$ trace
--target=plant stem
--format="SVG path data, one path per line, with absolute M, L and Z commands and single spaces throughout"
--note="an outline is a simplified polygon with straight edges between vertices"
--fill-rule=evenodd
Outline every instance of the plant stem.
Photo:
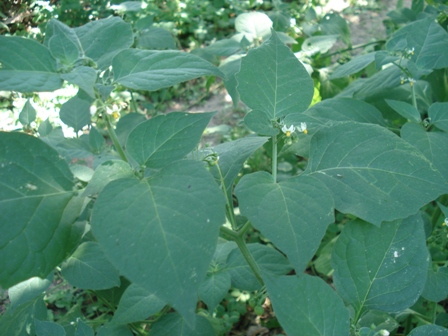
M 221 184 L 221 187 L 226 199 L 226 210 L 228 219 L 231 223 L 232 229 L 236 231 L 238 229 L 236 221 L 234 216 L 234 212 L 233 203 L 227 191 L 223 176 L 218 162 L 216 165 L 218 171 Z
M 410 83 L 411 88 L 412 100 L 413 106 L 418 110 L 417 102 L 416 100 L 415 87 L 414 83 Z
M 131 99 L 131 103 L 132 107 L 136 113 L 137 111 L 138 113 L 138 108 L 137 104 L 135 100 L 135 98 L 132 91 L 130 91 Z
M 258 265 L 251 254 L 243 238 L 244 237 L 238 237 L 238 238 L 234 240 L 239 248 L 243 256 L 253 272 L 257 279 L 259 281 L 262 286 L 264 286 L 264 282 L 261 276 L 261 272 L 259 267 L 258 266 Z
M 272 138 L 272 174 L 274 182 L 275 184 L 277 181 L 277 137 L 275 134 Z
M 128 160 L 120 143 L 114 129 L 112 124 L 111 124 L 109 116 L 107 113 L 103 113 L 103 115 L 105 119 L 108 132 L 111 139 L 118 153 L 123 161 L 128 162 Z

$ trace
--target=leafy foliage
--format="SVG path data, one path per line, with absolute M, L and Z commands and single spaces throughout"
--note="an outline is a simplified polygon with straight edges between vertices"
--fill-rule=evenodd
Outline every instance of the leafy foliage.
M 10 304 L 0 320 L 0 331 L 13 335 L 224 335 L 248 312 L 263 317 L 266 326 L 293 335 L 373 335 L 427 335 L 448 333 L 446 318 L 448 241 L 447 67 L 446 5 L 414 0 L 411 9 L 396 10 L 391 17 L 400 28 L 392 31 L 387 41 L 339 66 L 330 63 L 338 39 L 351 49 L 351 33 L 346 21 L 337 13 L 318 15 L 311 6 L 298 10 L 297 3 L 263 2 L 256 12 L 221 1 L 212 3 L 226 13 L 235 10 L 232 21 L 202 6 L 209 2 L 190 0 L 183 5 L 192 12 L 181 20 L 175 15 L 181 3 L 153 1 L 146 6 L 132 1 L 109 5 L 97 1 L 98 19 L 88 22 L 81 5 L 62 0 L 58 20 L 47 14 L 43 41 L 6 34 L 0 37 L 0 90 L 12 92 L 11 99 L 23 94 L 27 101 L 14 115 L 18 130 L 0 133 L 0 286 L 8 290 Z M 180 83 L 207 76 L 207 86 L 223 82 L 236 107 L 240 99 L 245 105 L 244 134 L 235 132 L 231 141 L 204 147 L 201 138 L 215 113 L 174 112 L 166 114 L 149 112 L 147 97 L 156 96 Z M 51 118 L 40 118 L 41 91 L 56 91 L 69 85 L 77 87 L 66 100 L 56 103 L 59 121 L 75 135 L 69 139 Z M 188 34 L 179 44 L 203 42 L 213 25 L 227 28 L 235 24 L 235 33 L 191 52 L 179 51 L 177 37 Z M 66 300 L 61 291 L 53 288 L 61 278 L 75 288 Z M 49 314 L 57 296 L 64 316 Z M 290 24 L 300 15 L 306 18 L 301 32 Z M 176 35 L 168 21 L 177 22 L 180 33 Z M 202 23 L 193 13 L 205 14 Z

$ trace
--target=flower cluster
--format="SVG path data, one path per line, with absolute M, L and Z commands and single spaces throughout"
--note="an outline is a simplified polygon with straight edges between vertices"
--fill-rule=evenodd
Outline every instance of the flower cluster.
M 400 83 L 403 84 L 407 82 L 409 82 L 412 87 L 416 81 L 414 78 L 410 77 L 404 77 L 403 75 L 400 79 Z
M 286 137 L 290 137 L 296 130 L 299 132 L 306 134 L 308 133 L 307 128 L 307 126 L 305 122 L 301 122 L 300 125 L 301 126 L 294 127 L 296 126 L 292 125 L 288 127 L 285 125 L 284 124 L 281 130 L 286 135 Z

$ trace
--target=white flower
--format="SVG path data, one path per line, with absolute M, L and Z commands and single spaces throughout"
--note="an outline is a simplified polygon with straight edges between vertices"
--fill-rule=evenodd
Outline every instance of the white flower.
M 379 335 L 384 336 L 388 336 L 390 335 L 389 331 L 388 331 L 384 329 L 382 330 L 380 330 L 378 334 Z
M 90 112 L 91 116 L 94 116 L 95 115 L 97 111 L 97 107 L 93 105 L 91 106 L 90 107 Z
M 281 130 L 282 130 L 283 134 L 284 132 L 287 137 L 290 137 L 293 132 L 295 131 L 295 127 L 292 125 L 289 127 L 288 127 L 285 125 L 284 125 Z
M 448 226 L 448 218 L 445 218 L 444 223 L 443 221 L 442 226 Z
M 301 122 L 300 124 L 301 125 L 297 127 L 297 131 L 302 132 L 305 134 L 307 134 L 308 133 L 307 128 L 307 126 L 305 122 Z

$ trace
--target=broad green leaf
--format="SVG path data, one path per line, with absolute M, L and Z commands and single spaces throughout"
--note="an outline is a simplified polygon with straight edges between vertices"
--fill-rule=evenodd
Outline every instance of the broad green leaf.
M 114 80 L 128 88 L 139 90 L 155 91 L 162 88 L 169 87 L 181 82 L 203 76 L 211 75 L 224 77 L 223 73 L 217 68 L 210 63 L 197 56 L 181 51 L 156 51 L 129 49 L 120 52 L 113 60 Z
M 106 258 L 98 243 L 94 242 L 85 242 L 79 246 L 76 250 L 62 265 L 61 269 L 63 277 L 73 286 L 83 289 L 97 290 L 106 289 L 120 285 L 119 272 Z
M 95 61 L 99 69 L 105 69 L 110 66 L 115 55 L 121 51 L 130 47 L 134 42 L 134 38 L 131 26 L 130 24 L 125 22 L 119 17 L 109 16 L 111 17 L 90 22 L 83 26 L 74 29 L 75 32 L 81 43 L 85 55 Z
M 264 111 L 257 110 L 253 110 L 246 115 L 244 119 L 244 124 L 251 130 L 256 133 L 260 135 L 266 135 L 271 136 L 279 134 L 280 130 L 278 128 L 274 128 L 272 121 Z
M 65 336 L 66 334 L 64 328 L 60 325 L 54 322 L 48 321 L 41 321 L 35 318 L 34 320 L 35 330 L 36 336 Z
M 271 33 L 272 22 L 270 18 L 265 14 L 260 12 L 252 12 L 248 13 L 245 13 L 238 15 L 235 21 L 235 30 L 243 36 L 250 42 L 251 42 L 255 39 L 259 40 L 267 38 Z
M 217 41 L 210 45 L 205 48 L 204 49 L 208 52 L 214 55 L 227 57 L 232 55 L 241 50 L 241 46 L 239 42 L 234 39 L 223 39 L 218 41 Z
M 8 293 L 11 303 L 12 308 L 13 308 L 23 303 L 34 299 L 39 296 L 51 285 L 53 279 L 53 275 L 51 272 L 47 279 L 42 279 L 38 277 L 34 277 L 29 279 L 14 286 L 8 289 Z
M 53 127 L 48 117 L 45 121 L 41 122 L 41 123 L 38 128 L 39 135 L 42 137 L 44 137 L 50 134 L 53 129 Z
M 414 53 L 410 59 L 415 62 L 418 68 L 429 69 L 436 69 L 448 67 L 448 59 L 446 56 L 448 53 L 448 33 L 436 22 L 431 18 L 427 18 L 410 23 L 394 33 L 390 40 L 386 43 L 386 49 L 391 52 L 398 51 L 404 52 L 413 50 Z
M 79 91 L 78 94 L 70 99 L 61 106 L 60 113 L 60 119 L 68 126 L 73 127 L 75 132 L 77 132 L 90 123 L 91 119 L 90 111 L 90 107 L 93 100 L 92 98 L 81 91 Z
M 241 290 L 252 291 L 260 290 L 262 286 L 255 276 L 241 252 L 237 247 L 228 256 L 227 264 L 224 269 L 230 274 L 232 286 Z M 291 264 L 282 254 L 272 247 L 255 243 L 256 244 L 248 244 L 247 246 L 250 252 L 263 274 L 278 275 L 282 275 L 286 274 L 292 270 Z
M 77 328 L 76 327 L 76 332 L 74 336 L 94 336 L 94 332 L 92 328 L 87 325 L 87 324 L 80 319 L 78 318 L 76 322 Z
M 301 112 L 305 110 L 311 102 L 313 96 L 314 90 L 313 82 L 305 68 L 295 56 L 289 48 L 280 40 L 274 31 L 271 38 L 259 47 L 251 50 L 242 60 L 241 68 L 240 72 L 236 75 L 238 83 L 238 91 L 243 102 L 252 109 L 263 111 L 271 119 L 276 119 L 295 112 Z
M 176 49 L 176 42 L 172 35 L 168 30 L 158 27 L 152 27 L 140 34 L 138 38 L 138 42 L 137 44 L 138 48 L 145 49 L 157 49 L 161 50 L 166 49 Z
M 386 330 L 391 332 L 398 328 L 399 324 L 397 322 L 390 314 L 377 310 L 369 310 L 359 319 L 356 325 L 359 328 L 367 328 L 373 332 L 372 336 L 382 330 Z
M 448 132 L 448 103 L 442 103 L 436 102 L 429 107 L 429 111 L 428 112 L 431 124 L 433 124 L 443 131 Z
M 421 122 L 421 118 L 420 113 L 414 106 L 402 101 L 392 100 L 386 99 L 387 104 L 392 108 L 398 113 L 405 118 L 416 122 Z
M 118 325 L 131 323 L 144 320 L 160 311 L 166 304 L 156 296 L 144 288 L 132 283 L 125 291 L 121 298 L 117 309 L 111 322 Z
M 379 71 L 369 78 L 365 80 L 361 77 L 362 83 L 359 87 L 357 87 L 354 93 L 354 98 L 361 99 L 365 99 L 369 97 L 373 96 L 382 92 L 390 90 L 399 86 L 402 74 L 401 70 L 396 66 L 391 65 L 383 70 Z M 352 83 L 356 83 L 356 81 Z
M 85 165 L 77 164 L 73 164 L 75 165 L 70 165 L 70 169 L 75 178 L 81 181 L 85 182 L 89 182 L 93 176 L 94 172 L 91 168 Z
M 445 190 L 445 193 L 448 193 L 448 153 L 447 149 L 448 139 L 448 134 L 443 132 L 428 132 L 420 125 L 412 123 L 406 123 L 401 130 L 401 137 L 419 150 L 432 164 L 440 173 L 445 180 L 444 186 Z
M 265 172 L 260 172 L 243 176 L 235 190 L 239 203 L 241 213 L 249 219 L 254 226 L 259 230 L 282 251 L 286 254 L 297 273 L 302 273 L 307 264 L 315 253 L 324 235 L 328 225 L 334 221 L 334 215 L 333 200 L 329 192 L 324 185 L 315 179 L 308 176 L 298 176 L 276 184 L 271 175 Z
M 193 328 L 187 323 L 183 317 L 176 313 L 171 313 L 164 316 L 153 325 L 150 331 L 149 336 L 170 336 L 174 335 L 179 336 L 209 336 L 217 334 L 208 320 L 204 316 L 200 315 L 196 315 L 196 322 Z
M 400 57 L 393 55 L 386 51 L 376 51 L 374 57 L 376 69 L 378 70 L 382 69 L 383 66 L 400 60 Z
M 134 334 L 130 331 L 128 327 L 124 325 L 120 326 L 116 326 L 109 322 L 101 327 L 98 331 L 96 335 L 97 336 L 133 336 Z
M 103 163 L 96 169 L 92 178 L 83 193 L 84 196 L 92 195 L 100 193 L 103 188 L 110 182 L 122 178 L 131 178 L 135 177 L 135 173 L 129 164 L 121 160 L 111 160 Z
M 197 288 L 205 276 L 216 245 L 220 225 L 224 222 L 224 196 L 201 162 L 183 160 L 170 163 L 149 179 L 140 180 L 130 179 L 122 179 L 111 182 L 102 190 L 94 206 L 91 225 L 93 233 L 111 262 L 119 269 L 120 273 L 136 284 L 141 286 L 172 306 L 190 321 L 194 318 L 197 296 Z
M 216 307 L 224 298 L 228 292 L 231 286 L 231 277 L 229 273 L 224 271 L 220 271 L 216 272 L 208 273 L 205 279 L 201 284 L 198 291 L 199 299 L 205 303 L 211 313 Z
M 411 331 L 408 335 L 411 336 L 448 336 L 448 329 L 442 327 L 437 325 L 431 324 L 429 325 L 424 325 L 416 328 Z
M 440 267 L 436 273 L 431 269 L 428 270 L 428 276 L 422 296 L 426 299 L 431 301 L 438 302 L 444 300 L 448 297 L 448 267 Z
M 47 309 L 41 295 L 33 300 L 25 302 L 14 309 L 10 309 L 3 313 L 0 319 L 0 332 L 6 336 L 27 336 L 35 334 L 34 319 L 45 320 L 47 317 Z
M 55 19 L 51 19 L 47 25 L 44 43 L 49 49 L 53 57 L 59 59 L 64 64 L 68 65 L 73 64 L 76 60 L 84 55 L 81 44 L 73 29 L 72 29 L 63 23 Z
M 7 288 L 34 276 L 45 278 L 67 255 L 76 245 L 81 234 L 73 224 L 80 213 L 83 201 L 80 197 L 74 197 L 74 189 L 73 177 L 67 165 L 57 152 L 37 138 L 20 133 L 0 133 L 0 232 L 0 286 Z
M 416 213 L 421 207 L 446 192 L 446 183 L 441 175 L 423 155 L 411 145 L 386 129 L 377 125 L 351 122 L 342 122 L 329 125 L 318 130 L 311 139 L 311 146 L 310 159 L 305 173 L 315 177 L 324 183 L 330 190 L 334 197 L 336 209 L 344 213 L 350 213 L 374 224 L 379 226 L 383 221 L 390 221 Z
M 338 35 L 319 35 L 317 36 L 313 36 L 308 38 L 304 41 L 302 45 L 302 49 L 305 53 L 309 55 L 313 55 L 319 53 L 325 53 L 329 51 L 333 47 L 337 41 Z
M 395 312 L 403 310 L 413 305 L 418 299 L 424 288 L 426 280 L 429 260 L 422 218 L 418 213 L 405 219 L 391 222 L 384 222 L 380 227 L 358 220 L 347 223 L 339 237 L 333 250 L 332 260 L 334 269 L 333 279 L 336 289 L 343 299 L 354 308 L 358 318 L 363 311 L 372 309 L 381 310 L 387 312 Z
M 336 70 L 330 75 L 329 79 L 335 79 L 344 77 L 352 75 L 362 70 L 372 63 L 375 59 L 376 52 L 372 52 L 367 54 L 358 56 L 354 58 L 348 62 L 336 68 Z
M 137 113 L 130 113 L 123 116 L 125 117 L 120 118 L 116 126 L 116 130 L 115 130 L 119 141 L 123 146 L 125 145 L 129 134 L 137 125 L 147 120 L 144 115 Z
M 350 326 L 349 313 L 340 297 L 335 293 L 333 289 L 320 278 L 307 275 L 274 277 L 263 274 L 270 300 L 271 300 L 275 313 L 282 327 L 288 335 L 300 335 L 303 331 L 307 335 L 337 336 L 344 335 L 348 335 Z
M 341 39 L 347 46 L 351 46 L 351 36 L 349 27 L 347 21 L 338 14 L 336 13 L 331 13 L 325 15 L 319 25 L 321 32 L 325 35 L 332 35 L 337 34 Z
M 176 160 L 182 159 L 197 146 L 204 130 L 214 113 L 195 113 L 176 112 L 165 115 L 160 115 L 137 125 L 132 131 L 129 136 L 126 145 L 126 149 L 130 156 L 140 165 L 144 165 L 148 168 L 160 168 Z
M 80 66 L 75 68 L 69 73 L 61 74 L 61 78 L 72 84 L 74 84 L 87 93 L 91 98 L 95 98 L 94 86 L 97 76 L 96 70 L 90 67 Z
M 4 36 L 0 36 L 0 90 L 26 92 L 31 92 L 54 91 L 61 87 L 63 82 L 56 70 L 57 65 L 49 50 L 44 46 L 34 40 L 18 37 Z
M 265 137 L 246 137 L 233 141 L 224 143 L 213 147 L 213 151 L 219 155 L 218 165 L 226 188 L 227 193 L 230 197 L 233 189 L 233 185 L 235 180 L 242 169 L 245 162 L 250 156 L 269 139 Z M 218 184 L 221 184 L 219 171 L 212 167 L 210 170 L 217 180 Z
M 19 115 L 19 120 L 23 126 L 29 125 L 30 123 L 35 121 L 37 113 L 33 106 L 31 104 L 29 99 L 28 99 Z

